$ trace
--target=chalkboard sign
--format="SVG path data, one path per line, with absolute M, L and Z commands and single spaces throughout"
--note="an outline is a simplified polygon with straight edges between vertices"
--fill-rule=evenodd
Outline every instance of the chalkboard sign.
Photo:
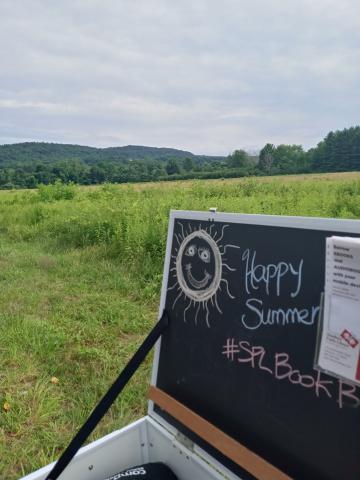
M 314 369 L 314 361 L 320 300 L 324 285 L 325 238 L 332 235 L 360 236 L 360 222 L 355 221 L 187 212 L 171 212 L 161 307 L 169 312 L 171 324 L 161 342 L 154 379 L 155 385 L 295 480 L 360 480 L 360 390 Z M 239 475 L 240 469 L 202 442 L 212 455 Z M 176 426 L 201 443 L 189 430 L 173 421 Z M 170 416 L 155 407 L 155 412 L 170 421 Z

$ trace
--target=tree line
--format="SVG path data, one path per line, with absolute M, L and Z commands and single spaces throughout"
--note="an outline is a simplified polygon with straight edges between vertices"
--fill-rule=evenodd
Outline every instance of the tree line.
M 28 144 L 8 145 L 0 147 L 0 189 L 21 188 L 34 188 L 40 184 L 49 184 L 57 181 L 87 185 L 109 182 L 118 183 L 199 178 L 224 178 L 254 175 L 269 175 L 360 170 L 360 125 L 339 131 L 331 132 L 314 148 L 305 151 L 301 145 L 275 145 L 268 143 L 261 150 L 258 156 L 252 156 L 240 148 L 226 157 L 197 156 L 190 153 L 172 149 L 159 149 L 148 147 L 119 147 L 107 149 L 96 149 L 89 147 L 70 146 L 55 144 L 34 143 Z

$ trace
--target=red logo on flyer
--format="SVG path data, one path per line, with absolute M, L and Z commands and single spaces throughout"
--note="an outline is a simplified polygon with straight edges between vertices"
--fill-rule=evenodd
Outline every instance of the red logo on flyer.
M 346 329 L 341 333 L 341 337 L 353 348 L 355 348 L 358 344 L 359 343 L 357 339 L 347 330 Z

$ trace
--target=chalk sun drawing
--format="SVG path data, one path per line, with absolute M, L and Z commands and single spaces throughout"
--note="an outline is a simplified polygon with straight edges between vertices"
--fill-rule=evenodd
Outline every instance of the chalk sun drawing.
M 193 308 L 195 315 L 194 320 L 197 325 L 199 313 L 205 315 L 206 325 L 210 327 L 209 321 L 210 309 L 214 308 L 221 314 L 223 313 L 219 305 L 219 292 L 223 292 L 232 299 L 236 298 L 230 293 L 228 281 L 225 277 L 226 273 L 237 270 L 229 266 L 225 257 L 227 248 L 241 248 L 235 245 L 221 243 L 224 237 L 224 231 L 229 225 L 221 225 L 221 234 L 216 229 L 215 223 L 203 229 L 200 224 L 195 228 L 189 224 L 187 228 L 179 221 L 181 233 L 175 233 L 174 237 L 177 244 L 171 263 L 170 274 L 174 283 L 169 287 L 168 291 L 176 289 L 177 295 L 172 305 L 172 310 L 180 299 L 185 300 L 186 306 L 183 312 L 183 318 L 186 323 L 186 314 Z

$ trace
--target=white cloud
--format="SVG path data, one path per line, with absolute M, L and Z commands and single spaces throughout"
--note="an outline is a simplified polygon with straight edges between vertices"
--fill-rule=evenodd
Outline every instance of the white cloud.
M 360 102 L 357 92 L 360 78 L 360 3 L 356 0 L 300 0 L 293 2 L 278 0 L 225 0 L 221 2 L 210 0 L 171 2 L 164 0 L 64 0 L 60 2 L 48 2 L 44 0 L 2 0 L 0 4 L 0 41 L 3 46 L 0 53 L 0 125 L 0 142 L 21 139 L 84 143 L 105 146 L 129 143 L 179 147 L 199 153 L 226 154 L 234 148 L 257 148 L 269 141 L 276 143 L 302 143 L 307 147 L 316 144 L 328 131 L 358 123 Z
M 33 101 L 20 101 L 13 99 L 0 99 L 0 109 L 31 109 L 53 114 L 59 114 L 74 113 L 80 110 L 78 108 L 71 105 L 57 103 Z

